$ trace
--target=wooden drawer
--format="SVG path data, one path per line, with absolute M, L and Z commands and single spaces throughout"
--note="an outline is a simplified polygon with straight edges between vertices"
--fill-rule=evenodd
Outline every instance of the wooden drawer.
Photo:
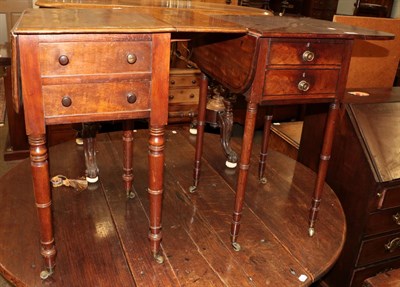
M 400 208 L 393 208 L 395 209 L 390 209 L 373 213 L 369 215 L 367 223 L 365 232 L 367 236 L 386 232 L 395 231 L 400 229 Z
M 388 259 L 400 256 L 400 232 L 393 234 L 379 237 L 374 239 L 368 240 L 363 241 L 361 246 L 360 253 L 357 264 L 358 267 Z
M 400 206 L 400 189 L 399 185 L 394 187 L 388 187 L 381 190 L 383 191 L 378 192 L 378 194 L 376 198 L 376 203 L 377 209 L 384 209 L 389 208 L 396 207 Z
M 43 97 L 45 118 L 49 118 L 58 116 L 83 115 L 101 113 L 112 113 L 138 111 L 147 111 L 150 107 L 149 101 L 150 87 L 150 81 L 133 81 L 131 82 L 92 83 L 84 84 L 58 85 L 53 85 L 43 86 Z M 128 94 L 136 94 L 136 100 L 132 103 L 128 103 Z M 69 97 L 71 101 L 70 106 L 64 106 L 62 102 L 64 97 Z
M 340 65 L 344 54 L 344 43 L 340 41 L 293 41 L 271 41 L 270 51 L 267 63 L 271 65 Z
M 296 94 L 300 95 L 315 94 L 335 94 L 337 86 L 339 74 L 339 70 L 335 69 L 312 69 L 308 70 L 298 69 L 294 69 L 288 70 L 284 69 L 280 70 L 267 70 L 265 76 L 265 83 L 263 91 L 263 96 L 268 95 L 291 95 Z M 305 82 L 310 86 L 307 91 L 302 91 L 300 85 Z
M 183 88 L 179 89 L 170 89 L 169 92 L 169 104 L 198 104 L 199 98 L 199 88 L 192 88 L 194 89 L 186 88 Z
M 170 89 L 182 87 L 198 87 L 198 80 L 195 74 L 189 75 L 178 75 L 170 73 Z
M 151 41 L 128 41 L 124 42 L 73 42 L 51 43 L 40 43 L 40 63 L 42 76 L 71 75 L 105 74 L 120 73 L 145 72 L 151 72 Z

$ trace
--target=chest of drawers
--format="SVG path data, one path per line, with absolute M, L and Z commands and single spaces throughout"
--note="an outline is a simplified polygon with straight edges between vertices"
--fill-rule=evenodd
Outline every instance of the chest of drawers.
M 346 240 L 343 251 L 336 264 L 323 280 L 330 286 L 346 286 L 359 287 L 366 278 L 374 276 L 378 273 L 400 266 L 400 167 L 398 156 L 400 141 L 400 134 L 397 128 L 400 122 L 400 115 L 399 89 L 383 91 L 387 95 L 386 99 L 378 98 L 374 101 L 374 91 L 370 92 L 372 96 L 357 100 L 365 103 L 354 103 L 351 96 L 344 98 L 347 103 L 340 108 L 338 123 L 329 170 L 327 176 L 327 182 L 334 189 L 340 200 L 345 212 L 348 226 Z M 304 122 L 303 135 L 299 153 L 299 160 L 307 165 L 312 166 L 310 153 L 312 144 L 306 137 L 315 136 L 318 129 L 321 133 L 320 123 L 324 120 L 320 113 L 310 113 Z M 314 159 L 318 156 L 314 153 Z

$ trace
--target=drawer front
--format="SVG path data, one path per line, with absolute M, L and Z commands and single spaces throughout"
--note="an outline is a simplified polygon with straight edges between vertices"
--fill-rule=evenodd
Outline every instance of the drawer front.
M 80 115 L 102 113 L 113 113 L 131 111 L 147 111 L 150 107 L 149 99 L 150 87 L 150 81 L 135 81 L 131 82 L 117 82 L 90 84 L 53 85 L 43 86 L 44 113 L 46 118 L 58 116 Z M 128 95 L 131 102 L 128 101 Z
M 187 88 L 183 89 L 170 89 L 169 92 L 169 103 L 172 104 L 198 104 L 199 98 L 199 89 L 194 88 L 194 89 Z
M 377 208 L 380 209 L 384 209 L 389 208 L 396 207 L 400 206 L 400 187 L 395 186 L 397 187 L 389 187 L 382 189 L 382 191 L 378 193 L 376 200 L 377 200 Z
M 267 70 L 265 77 L 265 83 L 263 91 L 263 95 L 291 95 L 296 94 L 300 95 L 315 94 L 332 94 L 336 93 L 337 84 L 339 75 L 339 70 L 333 69 L 322 69 L 300 70 L 294 70 L 296 69 L 288 70 L 283 69 L 281 70 Z
M 374 239 L 368 240 L 363 241 L 360 252 L 360 257 L 359 255 L 357 266 L 361 267 L 366 265 L 388 259 L 398 257 L 400 256 L 400 232 L 393 234 L 379 237 Z
M 366 232 L 365 230 L 366 235 L 373 235 L 381 233 L 400 230 L 400 208 L 396 208 L 377 212 L 369 215 L 368 221 L 366 227 Z
M 170 74 L 170 88 L 183 87 L 194 87 L 198 86 L 198 80 L 196 76 L 194 75 L 174 75 Z
M 273 65 L 340 65 L 344 54 L 344 42 L 335 42 L 329 41 L 325 42 L 305 41 L 298 42 L 282 41 L 272 41 L 271 43 L 269 56 L 268 60 L 268 64 Z
M 131 42 L 76 42 L 54 43 L 40 43 L 40 58 L 41 72 L 42 76 L 73 75 L 102 74 L 120 73 L 147 72 L 151 71 L 151 41 L 133 41 Z

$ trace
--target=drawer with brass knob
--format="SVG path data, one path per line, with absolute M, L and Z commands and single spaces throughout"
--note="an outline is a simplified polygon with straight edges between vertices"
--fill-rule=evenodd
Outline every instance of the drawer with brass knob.
M 61 116 L 65 119 L 74 115 L 91 115 L 94 117 L 101 113 L 103 117 L 107 118 L 107 113 L 115 117 L 116 112 L 122 115 L 129 113 L 131 118 L 136 112 L 141 116 L 149 112 L 150 107 L 148 94 L 150 93 L 150 81 L 133 81 L 129 82 L 90 83 L 81 84 L 59 85 L 49 85 L 43 86 L 43 97 L 46 123 L 52 123 L 52 119 Z
M 265 76 L 265 83 L 263 91 L 263 99 L 266 95 L 270 101 L 274 96 L 307 95 L 317 95 L 329 98 L 334 98 L 336 91 L 339 74 L 339 69 L 311 69 L 307 70 L 287 69 L 271 69 L 266 71 Z
M 119 41 L 103 43 L 108 39 L 97 39 L 94 35 L 92 41 L 88 40 L 80 42 L 78 37 L 76 36 L 70 41 L 64 37 L 59 43 L 47 43 L 45 42 L 40 44 L 40 65 L 42 77 L 49 77 L 69 75 L 87 75 L 121 73 L 151 73 L 151 56 L 152 46 L 149 36 L 143 35 L 130 35 L 122 36 Z
M 267 62 L 268 65 L 341 65 L 344 49 L 343 41 L 325 40 L 312 41 L 312 40 L 307 41 L 271 40 L 270 49 Z

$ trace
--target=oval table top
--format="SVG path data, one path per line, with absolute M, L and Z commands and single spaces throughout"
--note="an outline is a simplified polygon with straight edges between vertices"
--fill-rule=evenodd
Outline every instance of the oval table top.
M 308 237 L 308 209 L 316 175 L 312 171 L 288 157 L 273 151 L 269 153 L 267 163 L 268 184 L 262 185 L 257 181 L 256 172 L 260 143 L 256 140 L 251 162 L 248 190 L 239 240 L 243 250 L 236 252 L 231 248 L 229 239 L 230 223 L 233 207 L 236 170 L 224 168 L 225 157 L 219 145 L 219 135 L 205 133 L 203 174 L 197 192 L 191 195 L 188 190 L 191 183 L 195 138 L 185 129 L 171 126 L 166 131 L 165 189 L 163 203 L 163 233 L 162 250 L 166 259 L 163 265 L 156 264 L 149 252 L 147 234 L 148 227 L 147 162 L 147 151 L 148 130 L 139 130 L 135 135 L 134 172 L 135 198 L 127 201 L 122 182 L 122 132 L 100 134 L 97 139 L 97 158 L 100 171 L 100 182 L 90 185 L 89 189 L 79 192 L 69 187 L 53 187 L 52 196 L 56 245 L 58 250 L 56 270 L 52 277 L 42 284 L 39 275 L 42 265 L 39 249 L 39 229 L 33 195 L 29 160 L 24 160 L 0 179 L 0 272 L 17 286 L 104 286 L 308 286 L 328 271 L 340 254 L 345 238 L 346 225 L 342 208 L 334 192 L 326 184 L 315 236 Z M 83 148 L 72 141 L 50 148 L 50 176 L 61 174 L 71 178 L 77 178 L 85 174 Z M 235 151 L 240 150 L 240 137 L 232 137 L 232 146 Z

